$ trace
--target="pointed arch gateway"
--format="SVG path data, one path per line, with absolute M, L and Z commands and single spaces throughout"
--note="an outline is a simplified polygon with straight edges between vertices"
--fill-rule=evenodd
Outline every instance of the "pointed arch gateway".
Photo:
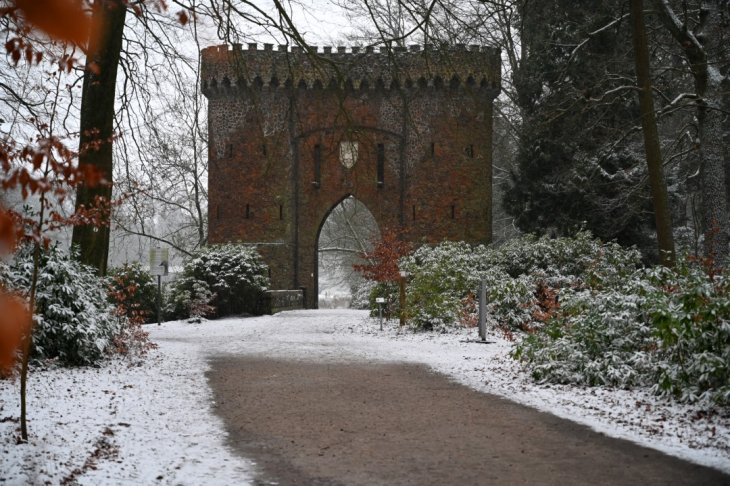
M 318 230 L 316 253 L 315 280 L 319 308 L 348 307 L 351 301 L 353 290 L 362 285 L 363 279 L 353 268 L 354 264 L 363 263 L 362 253 L 372 251 L 373 243 L 380 238 L 380 230 L 374 216 L 363 203 L 351 194 L 347 194 L 337 203 L 330 210 L 325 216 Z
M 337 62 L 317 64 L 303 51 L 252 45 L 247 48 L 220 46 L 203 49 L 201 74 L 208 103 L 209 163 L 209 242 L 238 242 L 254 245 L 271 269 L 271 289 L 304 290 L 306 307 L 318 306 L 320 237 L 324 226 L 336 207 L 351 198 L 364 204 L 381 230 L 393 228 L 415 244 L 453 239 L 482 244 L 491 241 L 492 135 L 493 100 L 499 92 L 501 58 L 497 49 L 456 46 L 452 48 L 400 51 L 394 56 L 372 50 L 345 52 L 327 49 L 321 54 Z M 224 77 L 242 79 L 233 90 L 222 87 Z

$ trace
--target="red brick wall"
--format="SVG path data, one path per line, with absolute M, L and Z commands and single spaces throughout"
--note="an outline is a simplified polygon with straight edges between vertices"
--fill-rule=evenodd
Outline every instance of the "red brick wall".
M 348 194 L 358 198 L 372 213 L 381 228 L 399 228 L 415 243 L 440 241 L 446 239 L 482 243 L 491 240 L 491 165 L 492 101 L 496 93 L 493 83 L 464 83 L 442 86 L 424 79 L 429 86 L 376 87 L 376 83 L 357 89 L 340 85 L 331 88 L 313 87 L 258 86 L 239 81 L 235 89 L 206 88 L 209 104 L 209 242 L 237 241 L 256 244 L 271 268 L 272 288 L 281 289 L 305 288 L 309 307 L 317 303 L 317 241 L 320 228 L 330 211 Z M 339 148 L 341 141 L 358 142 L 358 160 L 350 170 L 340 163 Z M 385 145 L 384 184 L 377 182 L 377 144 Z M 315 144 L 321 149 L 321 182 L 315 185 Z M 204 76 L 210 76 L 213 71 L 204 51 Z M 220 51 L 208 50 L 209 56 L 220 62 Z

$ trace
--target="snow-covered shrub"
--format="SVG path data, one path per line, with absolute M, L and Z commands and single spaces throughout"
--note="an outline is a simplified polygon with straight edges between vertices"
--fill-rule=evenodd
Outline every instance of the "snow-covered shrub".
M 661 341 L 659 369 L 655 389 L 659 394 L 671 394 L 683 401 L 707 401 L 730 406 L 730 277 L 723 275 L 708 276 L 699 265 L 680 264 L 676 270 L 657 268 L 648 272 L 648 277 L 654 286 L 654 291 L 647 296 L 646 312 L 652 325 Z
M 185 262 L 182 274 L 172 285 L 168 299 L 167 314 L 170 318 L 200 317 L 205 315 L 220 316 L 248 313 L 256 314 L 260 312 L 259 307 L 262 292 L 268 288 L 267 267 L 255 249 L 249 246 L 230 244 L 210 246 L 197 251 L 195 255 Z
M 444 242 L 435 246 L 423 246 L 401 261 L 401 267 L 409 273 L 409 279 L 407 285 L 407 311 L 410 322 L 417 328 L 443 330 L 458 323 L 463 312 L 463 299 L 477 286 L 479 269 L 475 267 L 479 264 L 478 251 L 484 251 L 484 247 L 474 248 L 463 242 Z
M 550 238 L 546 236 L 538 238 L 533 235 L 526 235 L 509 241 L 487 256 L 489 264 L 498 265 L 511 276 L 515 277 L 542 271 L 550 286 L 561 286 L 559 280 L 565 281 L 566 277 L 579 278 L 581 283 L 592 288 L 607 287 L 619 284 L 641 265 L 641 254 L 637 249 L 625 248 L 615 243 L 605 243 L 592 236 L 590 232 L 581 231 L 573 237 Z M 554 283 L 550 279 L 559 279 Z
M 110 300 L 119 307 L 130 320 L 145 323 L 154 322 L 156 318 L 157 306 L 157 286 L 151 275 L 138 262 L 134 263 L 111 269 L 109 273 L 110 280 L 109 287 Z
M 400 313 L 399 288 L 398 284 L 393 282 L 373 282 L 368 298 L 370 311 L 370 316 L 374 317 L 378 316 L 378 309 L 377 298 L 384 298 L 385 302 L 383 305 L 383 316 L 387 319 L 399 317 Z
M 474 299 L 482 279 L 486 280 L 489 313 L 505 331 L 526 331 L 541 326 L 557 304 L 557 296 L 562 289 L 590 288 L 594 289 L 609 288 L 620 283 L 640 265 L 640 253 L 633 249 L 625 249 L 614 243 L 604 243 L 584 231 L 571 238 L 537 238 L 529 235 L 512 240 L 500 247 L 471 246 L 462 242 L 445 242 L 435 246 L 423 246 L 400 262 L 410 275 L 408 286 L 408 314 L 413 326 L 426 329 L 442 329 L 456 324 L 463 320 L 472 321 L 468 316 L 474 312 Z M 552 297 L 554 304 L 546 309 L 545 295 Z
M 37 284 L 33 336 L 33 357 L 38 358 L 58 358 L 61 363 L 71 365 L 93 364 L 103 358 L 110 349 L 115 337 L 119 336 L 125 325 L 125 319 L 117 318 L 107 296 L 107 283 L 105 279 L 99 278 L 91 268 L 81 264 L 55 247 L 41 254 Z M 0 264 L 0 282 L 8 288 L 27 294 L 30 289 L 33 267 L 32 249 L 24 246 L 9 264 Z
M 642 320 L 643 297 L 641 285 L 631 281 L 627 286 L 596 293 L 589 290 L 565 294 L 558 316 L 550 320 L 546 326 L 527 336 L 515 347 L 514 356 L 525 362 L 535 380 L 593 386 L 600 385 L 623 387 L 650 384 L 656 367 L 655 351 L 659 342 L 650 325 Z
M 724 275 L 708 276 L 700 266 L 680 263 L 676 270 L 659 267 L 636 271 L 623 285 L 608 289 L 564 292 L 559 312 L 541 329 L 525 338 L 515 349 L 514 356 L 524 361 L 532 376 L 538 381 L 628 387 L 636 385 L 652 386 L 658 394 L 674 396 L 682 401 L 701 401 L 723 405 L 730 405 L 730 279 Z
M 513 279 L 500 269 L 495 270 L 485 274 L 487 287 L 487 310 L 496 320 L 499 327 L 506 331 L 522 331 L 531 330 L 536 324 L 532 324 L 534 316 L 539 308 L 536 296 L 537 284 L 533 276 L 523 275 Z
M 377 282 L 374 281 L 361 278 L 356 280 L 355 284 L 351 288 L 352 299 L 350 304 L 350 308 L 355 309 L 362 309 L 360 310 L 370 309 L 370 296 Z

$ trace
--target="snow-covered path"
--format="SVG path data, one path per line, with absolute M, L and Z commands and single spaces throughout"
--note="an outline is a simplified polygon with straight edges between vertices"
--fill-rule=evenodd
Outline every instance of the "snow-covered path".
M 227 449 L 222 421 L 212 413 L 212 396 L 205 379 L 208 357 L 222 355 L 252 355 L 321 362 L 407 362 L 423 364 L 477 390 L 494 393 L 590 426 L 608 435 L 627 439 L 730 473 L 730 415 L 704 413 L 689 406 L 672 405 L 643 391 L 605 390 L 533 385 L 507 355 L 511 344 L 495 335 L 489 345 L 465 342 L 476 337 L 473 329 L 446 335 L 399 332 L 396 321 L 386 325 L 386 331 L 378 331 L 377 322 L 360 311 L 324 310 L 316 311 L 295 311 L 255 318 L 218 320 L 195 324 L 172 322 L 148 327 L 152 339 L 161 346 L 144 361 L 117 360 L 99 369 L 37 371 L 31 376 L 29 397 L 32 443 L 18 447 L 12 441 L 13 431 L 17 426 L 17 383 L 0 382 L 0 479 L 12 484 L 57 483 L 69 476 L 82 484 L 177 484 L 246 483 L 252 480 L 251 463 Z

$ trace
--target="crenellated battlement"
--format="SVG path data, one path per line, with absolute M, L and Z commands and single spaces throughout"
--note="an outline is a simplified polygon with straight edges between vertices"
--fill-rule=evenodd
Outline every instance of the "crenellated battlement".
M 447 47 L 413 45 L 408 47 L 342 47 L 294 46 L 250 43 L 245 46 L 241 44 L 212 46 L 202 50 L 201 82 L 204 94 L 209 98 L 231 95 L 245 89 L 277 89 L 281 88 L 367 90 L 465 88 L 483 90 L 495 97 L 500 90 L 500 53 L 498 49 L 484 46 L 459 44 Z
M 414 244 L 447 240 L 486 243 L 491 240 L 492 144 L 494 98 L 499 94 L 501 60 L 499 50 L 483 46 L 331 47 L 239 44 L 209 47 L 202 50 L 201 86 L 208 99 L 208 231 L 210 243 L 239 242 L 255 245 L 269 266 L 272 289 L 295 289 L 309 307 L 317 307 L 319 256 L 317 244 L 323 222 L 338 203 L 349 197 L 357 198 L 369 209 L 381 229 L 393 228 Z

